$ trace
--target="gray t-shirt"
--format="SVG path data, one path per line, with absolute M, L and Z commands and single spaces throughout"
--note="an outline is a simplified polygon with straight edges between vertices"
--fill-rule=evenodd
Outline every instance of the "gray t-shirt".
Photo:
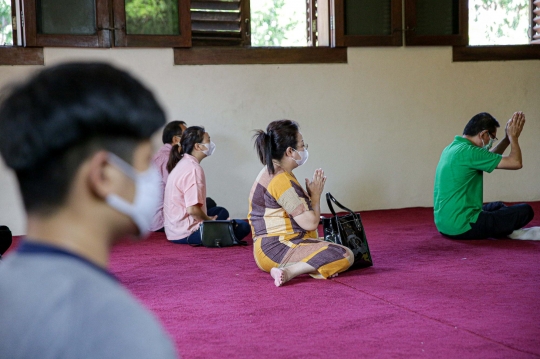
M 113 359 L 162 358 L 178 358 L 171 341 L 154 317 L 137 302 L 109 273 L 78 257 L 52 247 L 26 242 L 21 244 L 17 253 L 13 253 L 0 262 L 0 358 L 50 359 L 109 358 Z

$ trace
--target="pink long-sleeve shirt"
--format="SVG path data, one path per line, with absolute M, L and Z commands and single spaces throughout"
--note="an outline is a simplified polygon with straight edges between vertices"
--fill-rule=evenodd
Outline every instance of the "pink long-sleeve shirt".
M 164 199 L 164 194 L 165 188 L 169 174 L 166 168 L 172 146 L 171 144 L 164 144 L 158 151 L 153 158 L 152 161 L 154 165 L 158 170 L 161 176 L 161 193 L 160 202 L 159 206 L 154 215 L 151 228 L 149 229 L 152 231 L 156 231 L 164 227 L 163 203 Z
M 166 185 L 163 208 L 165 224 L 165 232 L 168 240 L 176 240 L 186 238 L 198 229 L 201 223 L 188 213 L 187 208 L 196 205 L 200 205 L 203 212 L 207 214 L 206 201 L 206 183 L 204 171 L 196 158 L 185 153 L 183 157 L 171 172 Z

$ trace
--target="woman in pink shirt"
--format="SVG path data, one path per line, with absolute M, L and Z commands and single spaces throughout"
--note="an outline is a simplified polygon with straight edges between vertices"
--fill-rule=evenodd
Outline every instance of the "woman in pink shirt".
M 203 159 L 211 155 L 215 149 L 215 145 L 210 139 L 210 135 L 201 127 L 193 126 L 188 128 L 183 132 L 180 142 L 180 146 L 174 145 L 171 151 L 171 157 L 167 168 L 170 172 L 168 177 L 164 195 L 164 222 L 165 232 L 168 240 L 174 243 L 185 244 L 201 244 L 200 227 L 203 220 L 224 220 L 229 218 L 229 212 L 224 207 L 215 207 L 207 210 L 206 203 L 206 183 L 204 171 L 200 164 Z M 240 220 L 236 220 L 235 235 L 239 241 L 249 234 L 251 230 L 248 223 Z

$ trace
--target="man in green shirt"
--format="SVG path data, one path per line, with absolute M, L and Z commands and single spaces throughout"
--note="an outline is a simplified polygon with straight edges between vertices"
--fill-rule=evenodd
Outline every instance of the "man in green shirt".
M 434 190 L 434 217 L 437 228 L 441 234 L 454 239 L 476 239 L 509 237 L 515 239 L 527 239 L 540 240 L 540 227 L 522 228 L 533 219 L 534 213 L 530 205 L 522 204 L 507 206 L 500 202 L 483 204 L 483 172 L 491 173 L 495 169 L 516 170 L 522 168 L 522 157 L 518 139 L 525 123 L 525 115 L 521 112 L 516 112 L 506 125 L 505 136 L 495 147 L 491 148 L 496 136 L 499 123 L 488 113 L 477 114 L 467 123 L 462 136 L 456 136 L 453 142 L 443 150 L 436 172 Z M 510 144 L 511 149 L 509 155 L 502 155 Z

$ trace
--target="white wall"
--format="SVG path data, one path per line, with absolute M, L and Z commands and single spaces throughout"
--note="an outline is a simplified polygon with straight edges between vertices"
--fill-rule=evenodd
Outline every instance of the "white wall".
M 166 110 L 169 120 L 184 120 L 190 125 L 204 125 L 217 145 L 215 154 L 203 162 L 207 177 L 209 195 L 226 208 L 236 217 L 245 218 L 247 213 L 247 196 L 260 167 L 251 141 L 252 129 L 265 128 L 270 121 L 282 118 L 294 119 L 300 123 L 305 140 L 310 146 L 310 158 L 306 165 L 295 171 L 300 183 L 318 167 L 324 168 L 328 176 L 326 189 L 354 210 L 382 209 L 432 205 L 433 176 L 441 151 L 477 112 L 487 111 L 498 118 L 502 126 L 514 111 L 521 110 L 527 114 L 527 123 L 520 143 L 524 153 L 524 168 L 519 171 L 497 171 L 485 177 L 485 200 L 526 201 L 540 200 L 540 61 L 451 63 L 451 47 L 419 48 L 355 48 L 348 51 L 348 64 L 282 65 L 174 66 L 172 49 L 45 49 L 46 66 L 69 60 L 105 60 L 131 71 L 153 89 Z M 16 235 L 25 232 L 24 215 L 13 174 L 0 164 L 0 223 L 10 226 Z M 23 78 L 40 67 L 16 66 L 0 66 L 0 86 Z M 158 134 L 154 140 L 158 146 L 161 140 Z M 325 203 L 322 212 L 328 212 Z

